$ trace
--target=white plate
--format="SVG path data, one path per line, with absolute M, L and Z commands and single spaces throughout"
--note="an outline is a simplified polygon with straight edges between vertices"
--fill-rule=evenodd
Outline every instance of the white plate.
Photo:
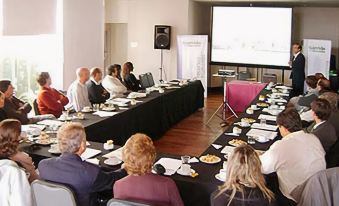
M 48 152 L 54 154 L 61 154 L 60 150 L 55 150 L 49 149 Z
M 215 164 L 220 162 L 221 160 L 221 158 L 219 157 L 216 158 L 218 159 L 212 162 L 208 162 L 204 161 L 202 157 L 203 157 L 206 155 L 202 156 L 198 159 L 202 162 L 208 164 Z
M 109 158 L 104 161 L 105 164 L 113 166 L 121 164 L 123 162 L 119 159 L 114 157 L 113 158 Z
M 178 174 L 184 176 L 191 176 L 191 174 L 195 173 L 195 170 L 191 169 L 191 170 L 190 174 L 184 174 L 181 169 L 180 167 L 177 171 Z
M 36 140 L 35 143 L 42 145 L 49 145 L 53 143 L 51 140 L 41 142 L 41 140 Z
M 220 173 L 219 173 L 215 175 L 215 178 L 220 181 L 225 182 L 225 179 L 223 179 L 220 177 Z
M 269 141 L 270 141 L 270 140 L 266 138 L 267 139 L 261 140 L 258 139 L 260 138 L 256 138 L 256 141 L 260 143 L 265 143 Z
M 92 112 L 92 109 L 88 110 L 81 110 L 82 113 L 88 113 Z

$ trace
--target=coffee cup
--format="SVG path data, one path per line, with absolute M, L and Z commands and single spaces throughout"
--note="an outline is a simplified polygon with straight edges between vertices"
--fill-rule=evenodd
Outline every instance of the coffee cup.
M 253 109 L 249 108 L 246 110 L 247 115 L 248 114 L 253 114 L 254 113 Z
M 130 103 L 131 101 L 131 105 L 136 105 L 136 103 L 137 103 L 135 99 L 131 99 Z
M 252 105 L 251 104 L 251 109 L 256 110 L 258 108 L 256 104 Z
M 262 142 L 263 143 L 268 141 L 268 139 L 264 136 L 257 136 L 256 139 L 258 142 Z
M 240 122 L 240 123 L 241 128 L 242 127 L 247 127 L 251 125 L 247 122 L 243 121 Z
M 159 89 L 159 93 L 164 93 L 164 90 L 163 89 Z
M 233 133 L 236 134 L 240 134 L 242 131 L 243 130 L 237 127 L 234 127 L 233 129 Z
M 90 111 L 90 107 L 89 106 L 85 106 L 83 109 L 83 111 Z
M 226 179 L 226 170 L 224 169 L 220 169 L 219 174 L 220 178 L 225 181 Z

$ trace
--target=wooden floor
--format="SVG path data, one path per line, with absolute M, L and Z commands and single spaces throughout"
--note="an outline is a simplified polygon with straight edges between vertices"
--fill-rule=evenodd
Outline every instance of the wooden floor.
M 214 140 L 228 127 L 221 127 L 220 124 L 222 120 L 216 116 L 214 117 L 208 125 L 206 125 L 207 121 L 220 105 L 222 101 L 223 96 L 219 94 L 210 94 L 205 100 L 205 107 L 186 118 L 172 128 L 159 140 L 155 141 L 155 145 L 158 152 L 170 154 L 181 155 L 200 156 L 201 153 L 206 150 L 209 145 L 214 142 Z M 230 122 L 234 121 L 232 117 L 229 121 Z M 219 114 L 221 115 L 221 110 Z

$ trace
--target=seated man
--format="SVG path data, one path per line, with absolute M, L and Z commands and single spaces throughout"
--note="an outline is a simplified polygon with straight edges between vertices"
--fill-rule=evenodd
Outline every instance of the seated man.
M 67 92 L 67 95 L 71 105 L 73 106 L 74 110 L 78 112 L 82 110 L 83 108 L 87 106 L 91 106 L 88 95 L 88 90 L 86 84 L 86 83 L 89 79 L 90 73 L 88 69 L 89 68 L 78 68 L 76 72 L 77 78 L 70 86 Z
M 304 95 L 299 95 L 301 96 L 291 98 L 290 103 L 292 103 L 297 110 L 299 111 L 303 109 L 303 107 L 307 107 L 309 108 L 312 101 L 318 97 L 319 93 L 318 89 L 317 88 L 317 80 L 315 75 L 309 75 L 311 76 L 307 76 L 305 80 L 307 87 L 307 93 Z
M 106 190 L 111 190 L 115 181 L 127 175 L 127 173 L 123 170 L 107 173 L 103 172 L 98 166 L 84 161 L 80 157 L 86 149 L 86 136 L 84 128 L 80 123 L 69 123 L 64 125 L 58 130 L 57 136 L 59 143 L 59 148 L 62 153 L 60 157 L 53 158 L 42 160 L 39 164 L 38 169 L 40 173 L 40 178 L 45 180 L 59 183 L 67 185 L 71 187 L 75 193 L 78 205 L 82 206 L 95 205 L 95 192 Z
M 40 114 L 44 115 L 45 114 L 53 114 L 57 119 L 61 115 L 64 108 L 68 103 L 69 102 L 68 98 L 55 89 L 51 87 L 52 81 L 50 76 L 48 72 L 41 72 L 38 77 L 37 80 L 38 84 L 40 85 L 40 89 L 38 93 L 37 100 L 38 107 Z
M 301 184 L 310 177 L 319 171 L 326 169 L 325 152 L 318 138 L 314 135 L 305 133 L 302 129 L 301 120 L 298 112 L 294 109 L 286 109 L 278 115 L 276 120 L 282 139 L 275 142 L 271 146 L 260 158 L 262 163 L 262 172 L 265 174 L 269 174 L 275 172 L 277 173 L 279 184 L 279 189 L 285 197 L 281 197 L 284 201 L 284 205 L 295 205 L 295 200 L 291 197 L 291 193 L 297 186 Z
M 20 100 L 14 96 L 14 87 L 9 80 L 4 80 L 0 81 L 0 91 L 4 93 L 5 97 L 5 103 L 3 109 L 5 111 L 7 118 L 13 118 L 18 120 L 23 124 L 28 124 L 30 121 L 28 117 L 28 113 L 30 112 L 32 108 L 29 103 L 24 102 Z
M 332 124 L 328 121 L 329 118 L 331 113 L 331 109 L 330 104 L 327 100 L 323 99 L 316 99 L 318 100 L 314 100 L 311 104 L 312 113 L 315 123 L 316 124 L 309 126 L 309 131 L 318 137 L 323 146 L 326 153 L 328 152 L 332 145 L 336 142 L 337 138 L 335 129 Z
M 118 97 L 123 95 L 123 93 L 127 92 L 127 89 L 122 83 L 119 79 L 119 71 L 121 67 L 120 65 L 116 64 L 112 65 L 107 68 L 107 74 L 102 83 L 105 88 L 111 95 L 111 97 Z
M 110 95 L 106 89 L 103 86 L 101 82 L 102 80 L 102 72 L 100 68 L 92 68 L 90 72 L 91 78 L 89 79 L 91 80 L 86 83 L 88 90 L 89 95 L 89 99 L 92 104 L 100 104 L 105 103 L 108 98 L 109 100 Z
M 132 72 L 133 72 L 134 68 L 133 64 L 130 62 L 126 62 L 123 66 L 122 73 L 122 77 L 123 81 L 125 84 L 128 90 L 130 90 L 136 92 L 141 89 L 139 80 L 138 80 Z

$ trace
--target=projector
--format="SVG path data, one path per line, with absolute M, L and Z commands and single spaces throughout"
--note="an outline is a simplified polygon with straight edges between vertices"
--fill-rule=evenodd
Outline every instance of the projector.
M 234 70 L 220 69 L 218 71 L 218 75 L 233 76 L 235 75 L 235 71 Z

